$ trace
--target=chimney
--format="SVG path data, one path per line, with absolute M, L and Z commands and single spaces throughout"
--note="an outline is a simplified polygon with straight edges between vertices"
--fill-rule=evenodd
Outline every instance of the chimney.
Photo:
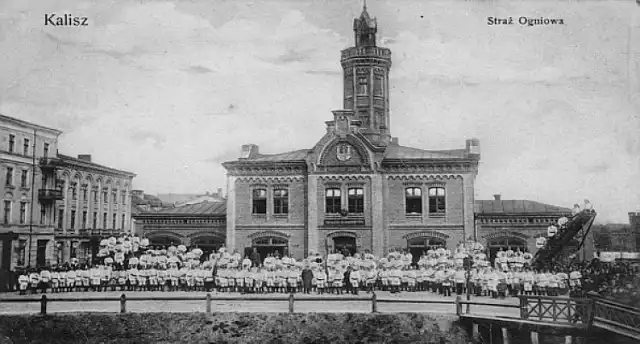
M 474 138 L 470 139 L 466 139 L 466 149 L 467 155 L 480 157 L 480 143 L 478 139 Z
M 218 187 L 220 188 L 217 188 L 217 193 L 218 197 L 223 197 L 222 188 Z
M 494 197 L 495 201 L 501 201 L 501 195 L 499 194 L 494 194 Z
M 396 137 L 392 137 L 391 140 L 391 145 L 399 145 L 399 139 Z
M 79 154 L 77 157 L 77 159 L 89 162 L 91 162 L 91 155 L 89 154 Z
M 254 144 L 246 144 L 242 146 L 241 154 L 240 158 L 243 159 L 249 159 L 253 158 L 259 154 L 259 146 L 258 146 Z

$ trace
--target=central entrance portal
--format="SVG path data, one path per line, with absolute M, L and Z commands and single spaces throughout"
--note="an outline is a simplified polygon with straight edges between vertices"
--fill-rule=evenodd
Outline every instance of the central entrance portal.
M 192 245 L 197 247 L 203 251 L 203 257 L 207 258 L 213 253 L 217 252 L 219 248 L 224 245 L 224 241 L 221 240 L 215 237 L 200 237 L 192 241 Z
M 446 244 L 445 240 L 437 238 L 425 237 L 420 237 L 416 238 L 408 239 L 408 249 L 412 256 L 412 264 L 417 264 L 421 256 L 429 250 L 435 250 L 439 248 L 446 248 Z
M 346 256 L 348 255 L 353 256 L 357 252 L 356 239 L 355 237 L 340 236 L 340 237 L 333 237 L 334 245 L 334 249 L 339 252 Z
M 260 256 L 260 260 L 264 261 L 268 254 L 277 254 L 281 257 L 288 253 L 288 240 L 283 238 L 273 237 L 263 237 L 258 239 L 254 239 L 252 244 L 252 248 L 255 248 Z M 245 254 L 249 254 L 253 251 L 245 250 Z

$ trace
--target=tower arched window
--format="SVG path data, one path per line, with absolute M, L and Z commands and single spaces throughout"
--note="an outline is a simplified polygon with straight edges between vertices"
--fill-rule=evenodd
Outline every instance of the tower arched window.
M 376 76 L 374 82 L 374 96 L 383 96 L 383 80 L 381 76 Z
M 358 77 L 358 95 L 368 95 L 369 90 L 368 87 L 368 81 L 366 76 L 360 76 L 362 77 Z

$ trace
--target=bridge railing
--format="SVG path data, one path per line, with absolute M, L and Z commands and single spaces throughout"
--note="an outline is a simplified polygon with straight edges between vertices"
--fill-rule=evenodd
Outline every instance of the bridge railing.
M 454 300 L 447 299 L 435 300 L 387 299 L 379 299 L 375 293 L 368 297 L 339 297 L 335 296 L 319 297 L 307 297 L 295 298 L 293 294 L 289 294 L 288 297 L 277 297 L 273 296 L 265 297 L 260 296 L 256 297 L 232 296 L 217 297 L 213 296 L 209 293 L 204 296 L 199 295 L 187 296 L 128 296 L 124 293 L 119 297 L 59 297 L 51 298 L 44 294 L 39 298 L 12 298 L 0 299 L 0 304 L 5 303 L 40 303 L 40 314 L 44 315 L 48 313 L 48 305 L 52 303 L 97 302 L 119 302 L 120 306 L 120 313 L 127 313 L 127 302 L 152 301 L 204 301 L 207 313 L 212 313 L 212 301 L 245 301 L 288 302 L 288 311 L 293 314 L 295 302 L 368 302 L 372 313 L 378 313 L 378 305 L 382 303 L 391 304 L 431 304 L 452 305 L 451 311 L 459 315 L 463 315 L 463 305 L 467 305 L 467 315 L 471 305 L 480 306 L 485 306 L 501 308 L 519 308 L 519 305 L 471 301 L 465 301 L 460 297 Z
M 538 296 L 519 296 L 520 302 L 520 318 L 523 319 L 545 322 L 579 324 L 583 324 L 590 327 L 593 321 L 593 313 L 595 300 L 589 299 L 560 297 Z
M 640 310 L 634 307 L 591 294 L 590 297 L 595 301 L 594 306 L 594 320 L 598 325 L 603 324 L 627 331 L 639 337 L 640 337 Z

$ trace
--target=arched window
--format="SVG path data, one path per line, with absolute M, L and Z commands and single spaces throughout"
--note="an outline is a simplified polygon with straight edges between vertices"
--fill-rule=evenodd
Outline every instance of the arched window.
M 254 189 L 252 194 L 253 198 L 252 200 L 253 208 L 253 214 L 266 214 L 267 204 L 267 194 L 265 189 Z
M 444 214 L 446 210 L 445 193 L 445 189 L 441 187 L 434 187 L 429 189 L 429 214 L 434 215 Z
M 349 213 L 362 214 L 364 211 L 364 190 L 361 188 L 350 188 L 348 191 L 348 209 Z
M 341 190 L 337 188 L 326 189 L 326 213 L 339 213 L 341 210 Z
M 274 190 L 274 214 L 288 214 L 288 191 L 285 189 L 278 189 Z
M 406 214 L 415 215 L 422 214 L 422 192 L 421 188 L 417 187 L 410 187 L 405 189 L 406 207 Z

